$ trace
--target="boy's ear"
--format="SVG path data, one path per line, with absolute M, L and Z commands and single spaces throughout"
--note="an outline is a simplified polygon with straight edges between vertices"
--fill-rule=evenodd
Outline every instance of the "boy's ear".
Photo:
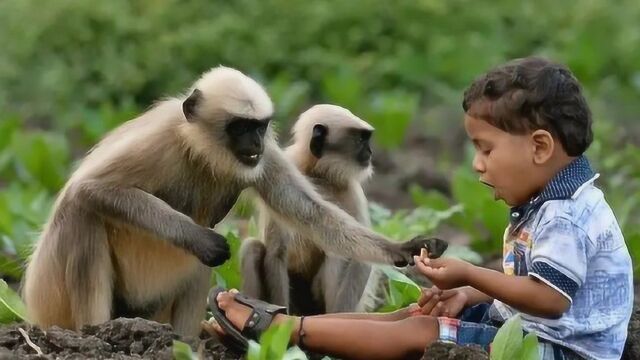
M 555 141 L 551 133 L 546 130 L 539 129 L 534 131 L 531 135 L 531 139 L 533 144 L 533 159 L 535 164 L 540 165 L 546 163 L 551 157 L 555 149 Z

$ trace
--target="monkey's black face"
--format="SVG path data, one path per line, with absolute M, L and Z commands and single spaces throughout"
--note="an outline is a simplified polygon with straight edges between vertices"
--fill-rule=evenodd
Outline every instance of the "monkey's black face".
M 328 140 L 329 129 L 325 125 L 318 124 L 314 126 L 310 146 L 310 150 L 315 157 L 320 158 L 326 153 L 330 153 L 349 157 L 359 165 L 364 168 L 368 167 L 371 163 L 372 153 L 370 146 L 370 142 L 373 132 L 372 130 L 357 128 L 351 128 L 335 142 Z
M 259 163 L 264 151 L 264 137 L 266 133 L 270 119 L 264 119 L 260 120 L 235 117 L 227 124 L 225 130 L 229 140 L 229 148 L 236 158 L 243 164 L 251 167 L 255 167 Z
M 369 166 L 371 162 L 372 152 L 370 145 L 370 140 L 372 135 L 372 131 L 368 130 L 355 130 L 352 135 L 355 143 L 355 159 L 358 164 L 364 167 Z

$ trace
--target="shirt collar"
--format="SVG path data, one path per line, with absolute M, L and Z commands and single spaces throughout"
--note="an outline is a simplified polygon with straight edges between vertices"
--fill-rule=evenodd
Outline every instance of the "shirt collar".
M 568 165 L 556 174 L 543 189 L 540 193 L 525 204 L 511 208 L 510 213 L 510 221 L 511 225 L 522 224 L 527 218 L 545 202 L 550 200 L 567 199 L 571 198 L 583 185 L 593 179 L 597 178 L 585 156 L 579 156 Z

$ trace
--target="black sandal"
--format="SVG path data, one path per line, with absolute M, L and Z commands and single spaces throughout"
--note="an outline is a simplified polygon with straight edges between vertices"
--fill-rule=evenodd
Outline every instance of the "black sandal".
M 253 340 L 258 341 L 260 336 L 270 325 L 276 314 L 287 314 L 287 308 L 267 303 L 257 299 L 250 298 L 239 293 L 235 294 L 234 299 L 239 303 L 249 307 L 252 311 L 243 328 L 239 329 L 226 318 L 224 311 L 219 308 L 217 301 L 218 294 L 227 290 L 221 287 L 217 287 L 211 290 L 207 299 L 209 307 L 215 320 L 224 330 L 226 334 L 225 338 L 228 340 L 228 345 L 238 352 L 247 353 L 249 340 Z

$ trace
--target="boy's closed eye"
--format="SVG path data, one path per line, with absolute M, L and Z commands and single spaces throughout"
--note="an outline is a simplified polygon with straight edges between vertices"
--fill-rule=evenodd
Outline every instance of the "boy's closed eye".
M 491 144 L 483 140 L 474 139 L 473 142 L 475 149 L 483 154 L 487 155 L 491 152 L 492 148 Z

